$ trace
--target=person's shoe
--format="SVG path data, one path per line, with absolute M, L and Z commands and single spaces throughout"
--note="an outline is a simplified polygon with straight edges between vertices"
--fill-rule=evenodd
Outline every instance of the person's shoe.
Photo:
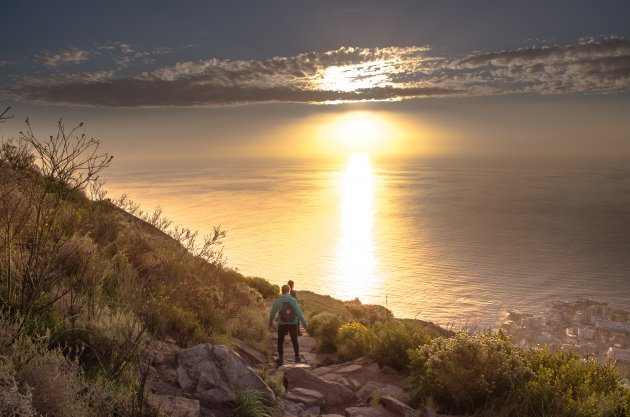
M 276 360 L 276 363 L 279 367 L 283 365 L 283 359 L 284 358 L 280 357 Z
M 295 363 L 300 363 L 302 362 L 300 356 L 296 356 L 295 359 Z

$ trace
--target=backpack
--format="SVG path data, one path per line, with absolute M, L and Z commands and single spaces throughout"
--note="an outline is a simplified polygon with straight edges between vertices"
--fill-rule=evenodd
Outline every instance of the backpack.
M 296 311 L 294 307 L 291 302 L 285 301 L 282 306 L 279 313 L 279 317 L 281 322 L 287 323 L 291 323 L 295 320 L 296 316 Z

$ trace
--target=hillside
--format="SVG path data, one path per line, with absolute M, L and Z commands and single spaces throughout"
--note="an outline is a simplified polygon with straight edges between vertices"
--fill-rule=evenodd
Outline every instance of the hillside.
M 17 140 L 3 140 L 0 146 L 0 393 L 0 415 L 103 416 L 149 416 L 157 413 L 146 405 L 149 363 L 143 362 L 149 351 L 172 362 L 165 376 L 177 390 L 189 384 L 174 363 L 184 360 L 172 352 L 190 352 L 190 359 L 209 350 L 219 362 L 240 361 L 224 346 L 247 350 L 262 358 L 260 371 L 269 400 L 283 395 L 282 382 L 272 382 L 279 374 L 264 363 L 271 360 L 273 342 L 267 326 L 269 302 L 278 295 L 278 287 L 261 278 L 244 276 L 223 264 L 220 247 L 224 233 L 219 229 L 201 239 L 195 231 L 171 226 L 158 209 L 152 214 L 142 213 L 128 199 L 108 200 L 98 182 L 99 173 L 110 166 L 112 156 L 98 151 L 100 143 L 81 135 L 81 126 L 67 131 L 60 121 L 58 135 L 41 142 L 28 127 Z M 311 353 L 327 356 L 312 367 L 352 360 L 406 378 L 404 400 L 419 411 L 428 405 L 441 412 L 482 415 L 622 416 L 630 413 L 630 395 L 612 366 L 584 361 L 574 356 L 519 350 L 504 334 L 473 336 L 449 332 L 432 324 L 415 320 L 398 320 L 383 306 L 364 305 L 358 300 L 344 302 L 303 290 L 298 296 L 310 325 L 308 331 L 316 342 Z M 217 411 L 218 415 L 260 415 L 239 411 L 239 400 L 229 399 Z M 344 367 L 334 367 L 319 373 L 337 375 Z M 310 371 L 290 371 L 304 378 L 313 378 Z M 277 387 L 273 395 L 268 385 Z M 275 414 L 285 409 L 277 405 Z

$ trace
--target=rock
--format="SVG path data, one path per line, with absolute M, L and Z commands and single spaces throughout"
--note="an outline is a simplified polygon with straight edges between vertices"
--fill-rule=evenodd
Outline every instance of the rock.
M 200 405 L 198 400 L 190 399 L 182 397 L 177 397 L 169 395 L 150 395 L 147 400 L 150 407 L 154 409 L 156 413 L 171 417 L 200 417 Z
M 373 361 L 366 357 L 360 357 L 352 361 L 352 363 L 360 365 L 368 365 L 372 363 Z
M 357 391 L 360 387 L 361 389 L 361 384 L 355 379 L 351 378 L 341 377 L 338 382 L 344 385 L 349 388 L 353 391 Z M 328 378 L 323 378 L 326 379 Z
M 235 400 L 237 392 L 246 389 L 259 390 L 267 403 L 275 403 L 276 398 L 273 392 L 247 364 L 240 356 L 232 352 L 224 346 L 220 345 L 201 344 L 192 348 L 179 351 L 179 366 L 177 370 L 178 382 L 181 388 L 195 399 L 199 400 L 203 403 L 217 404 Z
M 364 369 L 369 372 L 374 373 L 378 373 L 380 372 L 380 368 L 378 364 L 377 363 L 373 363 L 370 365 L 365 367 Z
M 393 368 L 389 366 L 385 366 L 379 371 L 383 374 L 388 375 L 398 375 L 398 372 Z
M 286 394 L 285 399 L 294 402 L 303 404 L 308 407 L 311 406 L 320 406 L 325 404 L 324 396 L 320 392 L 304 388 L 293 388 Z
M 355 394 L 348 388 L 338 383 L 333 382 L 329 382 L 311 373 L 307 370 L 303 368 L 286 368 L 284 375 L 289 389 L 298 388 L 306 388 L 320 392 L 324 397 L 326 401 L 326 408 L 337 408 L 355 404 L 357 401 Z
M 320 367 L 313 370 L 312 369 L 312 373 L 316 375 L 321 376 L 328 373 L 332 372 L 334 370 L 330 367 L 326 366 L 324 367 Z
M 302 352 L 301 355 L 307 363 L 308 363 L 314 366 L 318 364 L 320 362 L 317 354 L 310 352 Z
M 282 411 L 282 417 L 297 417 L 305 410 L 305 406 L 303 404 L 297 403 L 292 402 L 285 399 L 281 399 L 279 404 Z
M 402 388 L 399 386 L 388 384 L 383 388 L 385 394 L 396 398 L 404 398 L 405 394 Z
M 339 414 L 322 414 L 321 417 L 345 417 Z
M 300 349 L 300 353 L 307 352 L 315 352 L 317 349 L 317 344 L 314 338 L 313 338 L 309 336 L 302 336 L 298 337 L 298 342 Z
M 312 416 L 320 416 L 321 414 L 321 408 L 318 406 L 310 406 L 306 411 Z
M 420 415 L 422 417 L 438 417 L 438 415 L 436 411 L 430 407 L 426 407 L 425 410 L 422 411 Z M 445 416 L 443 417 L 447 417 L 449 416 Z
M 345 416 L 348 417 L 399 417 L 388 410 L 379 405 L 374 407 L 353 407 L 345 409 Z
M 380 403 L 383 407 L 401 417 L 414 417 L 416 414 L 414 409 L 398 400 L 390 396 L 381 396 Z
M 356 371 L 362 369 L 362 365 L 354 364 L 350 365 L 349 365 L 337 370 L 336 372 L 341 373 L 351 373 Z
M 234 338 L 233 342 L 237 352 L 250 366 L 262 365 L 267 363 L 267 359 L 265 355 L 248 345 L 244 342 Z
M 384 388 L 387 385 L 378 381 L 371 380 L 366 383 L 356 394 L 358 398 L 362 403 L 366 403 L 372 396 L 372 395 L 376 390 Z
M 332 372 L 324 375 L 321 377 L 327 381 L 334 382 L 339 382 L 344 378 L 343 375 L 333 372 Z

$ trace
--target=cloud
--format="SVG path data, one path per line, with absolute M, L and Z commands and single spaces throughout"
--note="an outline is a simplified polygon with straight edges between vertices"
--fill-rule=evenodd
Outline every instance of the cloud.
M 207 60 L 187 61 L 126 77 L 117 76 L 115 72 L 105 72 L 27 79 L 10 88 L 6 93 L 17 99 L 37 102 L 116 107 L 191 106 L 210 106 L 246 103 L 283 102 L 323 103 L 376 100 L 381 101 L 440 96 L 483 95 L 530 93 L 539 94 L 560 94 L 626 91 L 630 90 L 630 41 L 620 37 L 610 37 L 599 40 L 587 39 L 574 44 L 538 47 L 470 55 L 458 58 L 437 56 L 426 46 L 371 48 L 344 47 L 329 51 L 304 53 L 288 57 L 276 57 L 260 60 L 229 60 L 212 58 Z M 140 60 L 143 56 L 126 44 L 115 44 L 116 49 L 125 55 Z M 130 66 L 130 60 L 118 62 L 120 66 Z M 145 54 L 147 59 L 160 51 Z
M 52 54 L 47 54 L 40 57 L 41 60 L 44 65 L 49 68 L 56 67 L 63 64 L 75 64 L 86 61 L 91 57 L 88 51 L 73 48 L 68 50 L 60 51 L 56 53 Z

